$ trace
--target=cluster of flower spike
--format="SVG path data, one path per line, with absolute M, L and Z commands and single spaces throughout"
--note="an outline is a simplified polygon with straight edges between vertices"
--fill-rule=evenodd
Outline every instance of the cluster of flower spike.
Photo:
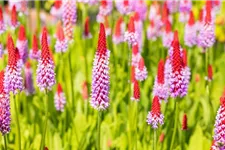
M 23 63 L 25 63 L 28 56 L 28 40 L 26 38 L 25 28 L 22 24 L 19 29 L 19 33 L 18 38 L 16 45 L 16 47 L 17 47 L 19 51 L 20 57 L 22 59 Z
M 64 107 L 66 103 L 66 100 L 65 95 L 63 91 L 62 87 L 60 83 L 58 83 L 57 90 L 56 95 L 55 93 L 54 100 L 55 106 L 57 111 L 59 111 L 63 112 L 64 111 Z
M 90 100 L 91 105 L 94 109 L 101 110 L 102 110 L 106 109 L 109 105 L 109 61 L 110 51 L 107 49 L 106 44 L 106 35 L 104 26 L 101 22 L 100 26 L 100 30 L 99 34 L 98 45 L 94 60 L 92 72 L 92 79 L 91 98 L 91 102 Z

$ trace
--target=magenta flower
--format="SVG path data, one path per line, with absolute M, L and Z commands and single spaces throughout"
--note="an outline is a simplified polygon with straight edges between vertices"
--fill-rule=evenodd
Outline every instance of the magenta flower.
M 160 60 L 158 64 L 158 71 L 157 75 L 155 79 L 153 91 L 153 95 L 155 96 L 159 96 L 157 97 L 161 100 L 165 100 L 167 103 L 167 100 L 169 96 L 169 87 L 167 81 L 168 80 L 165 80 L 164 62 L 163 60 Z
M 164 123 L 164 116 L 165 115 L 161 114 L 160 105 L 159 98 L 156 96 L 154 96 L 152 104 L 152 108 L 150 112 L 148 113 L 147 120 L 148 125 L 151 125 L 152 127 L 152 128 L 156 129 L 160 126 L 158 125 L 163 125 Z
M 2 57 L 4 53 L 4 49 L 2 44 L 0 42 L 0 57 Z
M 18 49 L 14 47 L 14 45 L 12 37 L 9 34 L 7 43 L 8 55 L 8 64 L 6 68 L 4 79 L 4 84 L 5 92 L 8 93 L 11 91 L 15 94 L 18 93 L 18 90 L 21 91 L 23 90 L 23 79 L 21 75 L 22 71 L 21 72 L 22 66 L 22 62 L 21 62 Z
M 138 65 L 135 69 L 135 78 L 140 81 L 142 81 L 146 79 L 148 74 L 147 70 L 145 66 L 143 57 L 142 56 L 139 60 Z
M 31 59 L 36 59 L 37 61 L 40 57 L 41 53 L 39 52 L 41 52 L 38 47 L 38 40 L 36 36 L 37 35 L 33 35 L 32 48 L 30 51 L 30 54 L 29 55 Z
M 109 60 L 110 52 L 111 51 L 107 50 L 106 43 L 106 37 L 104 25 L 101 22 L 100 26 L 100 30 L 99 34 L 98 45 L 94 60 L 92 74 L 92 81 L 91 98 L 91 102 L 90 100 L 91 105 L 94 109 L 101 110 L 102 110 L 106 109 L 109 105 Z
M 33 83 L 33 79 L 32 75 L 33 73 L 30 62 L 28 60 L 25 65 L 25 85 L 26 93 L 27 95 L 31 95 L 35 93 L 34 85 Z
M 140 100 L 140 89 L 139 84 L 137 80 L 134 80 L 133 89 L 133 98 L 132 96 L 131 100 L 138 101 Z
M 65 95 L 63 91 L 62 87 L 60 83 L 58 83 L 57 90 L 57 91 L 54 97 L 54 101 L 56 110 L 59 111 L 63 112 L 64 111 L 64 107 L 66 103 L 66 100 Z
M 41 56 L 38 61 L 38 65 L 36 73 L 37 73 L 37 86 L 41 89 L 39 90 L 44 90 L 46 89 L 51 90 L 52 86 L 54 85 L 56 81 L 55 80 L 55 76 L 54 67 L 55 69 L 54 63 L 52 58 L 51 53 L 48 46 L 47 37 L 47 30 L 48 29 L 44 28 L 42 34 L 41 46 L 42 46 Z
M 110 14 L 113 8 L 113 4 L 111 0 L 101 0 L 101 4 L 99 8 L 99 14 L 104 15 L 102 16 L 106 16 Z
M 151 20 L 149 25 L 147 29 L 147 38 L 150 40 L 155 41 L 160 34 L 161 31 L 158 30 L 160 29 L 156 27 L 155 24 L 154 20 Z
M 137 44 L 138 36 L 137 32 L 135 30 L 134 18 L 132 17 L 130 17 L 130 20 L 128 26 L 128 31 L 126 31 L 124 36 L 124 40 L 128 42 L 129 45 L 136 45 Z
M 63 1 L 63 12 L 62 17 L 64 33 L 65 33 L 65 37 L 70 41 L 74 40 L 73 39 L 73 35 L 74 27 L 73 27 L 75 24 L 77 19 L 76 8 L 76 1 L 70 0 L 67 0 Z
M 217 149 L 221 150 L 225 149 L 225 138 L 224 134 L 225 128 L 225 98 L 223 97 L 221 97 L 220 100 L 220 106 L 217 112 L 216 119 L 214 126 L 214 137 L 215 147 L 217 147 Z
M 89 17 L 86 17 L 84 27 L 83 37 L 86 39 L 88 39 L 92 38 L 92 35 L 90 31 L 90 21 Z
M 3 136 L 4 135 L 8 133 L 9 133 L 10 129 L 11 117 L 10 108 L 10 104 L 9 93 L 6 93 L 4 89 L 4 71 L 1 71 L 0 74 L 0 130 Z
M 137 67 L 138 67 L 139 61 L 141 58 L 141 56 L 139 52 L 138 44 L 134 45 L 132 47 L 132 66 Z
M 19 51 L 20 57 L 22 59 L 23 63 L 25 63 L 28 56 L 28 40 L 26 39 L 26 35 L 24 26 L 22 24 L 19 29 L 19 33 L 18 38 L 16 45 Z
M 143 32 L 143 23 L 140 19 L 140 17 L 138 13 L 136 11 L 134 15 L 134 20 L 135 30 L 137 34 L 137 37 L 138 41 L 137 39 L 139 47 L 139 52 L 143 51 L 142 50 L 143 38 L 142 34 Z
M 130 14 L 134 9 L 134 4 L 133 6 L 134 2 L 131 0 L 124 0 L 122 1 L 116 1 L 116 7 L 120 14 L 125 15 Z
M 65 38 L 64 35 L 63 28 L 59 25 L 56 32 L 57 32 L 56 35 L 56 40 L 57 38 L 55 46 L 55 51 L 58 53 L 63 53 L 67 51 L 68 47 L 68 42 Z
M 192 1 L 190 0 L 181 0 L 179 4 L 179 13 L 180 11 L 179 20 L 182 22 L 186 22 L 188 19 L 189 14 L 188 16 L 189 12 L 190 13 L 192 6 Z
M 194 18 L 193 12 L 191 10 L 190 12 L 189 18 L 188 22 L 185 27 L 185 31 L 184 40 L 186 45 L 190 47 L 191 47 L 197 44 L 197 30 Z
M 171 45 L 173 38 L 173 34 L 171 30 L 171 24 L 168 19 L 167 19 L 165 23 L 165 29 L 162 34 L 162 38 L 163 44 L 164 47 L 169 48 Z
M 133 1 L 135 2 L 134 5 L 134 9 L 137 14 L 138 12 L 138 14 L 140 18 L 140 20 L 143 20 L 141 21 L 145 20 L 147 13 L 147 9 L 148 11 L 147 6 L 144 0 L 139 0 L 137 1 Z
M 170 13 L 174 13 L 178 11 L 179 4 L 179 0 L 166 0 L 167 6 Z
M 1 6 L 0 8 L 0 34 L 4 33 L 6 29 L 6 26 L 3 19 L 3 14 Z

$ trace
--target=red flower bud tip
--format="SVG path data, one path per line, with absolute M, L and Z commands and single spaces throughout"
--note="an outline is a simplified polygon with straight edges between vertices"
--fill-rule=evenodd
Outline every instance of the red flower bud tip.
M 208 79 L 211 80 L 213 79 L 213 70 L 212 65 L 208 65 Z
M 135 67 L 133 65 L 131 68 L 131 82 L 134 83 L 135 79 Z
M 135 21 L 139 21 L 140 19 L 139 13 L 135 12 L 134 15 L 134 19 Z
M 200 76 L 201 75 L 197 74 L 195 76 L 195 81 L 198 82 L 200 81 Z
M 154 20 L 150 20 L 150 25 L 149 23 L 150 27 L 154 28 L 155 25 Z
M 182 130 L 187 130 L 187 115 L 185 114 L 183 115 L 182 126 Z
M 60 93 L 64 92 L 63 91 L 62 87 L 60 83 L 58 83 L 57 88 L 57 94 L 60 95 Z
M 138 44 L 136 44 L 132 46 L 132 52 L 134 55 L 138 54 L 139 50 L 138 49 Z
M 144 60 L 142 56 L 139 60 L 138 67 L 140 70 L 143 70 L 145 66 Z
M 220 99 L 220 105 L 224 107 L 225 107 L 225 97 L 223 95 Z
M 169 20 L 167 18 L 166 22 L 165 27 L 166 25 L 165 29 L 166 33 L 172 32 L 171 31 L 171 24 Z
M 89 21 L 90 23 L 89 19 L 90 21 L 89 17 L 86 17 L 84 27 L 84 35 L 87 36 L 89 35 L 90 30 L 89 27 L 90 29 L 89 25 L 90 27 L 89 23 L 90 25 Z
M 41 50 L 41 55 L 42 59 L 47 59 L 48 60 L 51 56 L 50 57 L 50 52 L 47 39 L 47 31 L 46 27 L 44 27 L 42 33 L 41 46 L 42 52 Z
M 180 53 L 180 48 L 178 36 L 178 32 L 177 29 L 174 33 L 174 38 L 172 44 L 173 48 L 172 61 L 172 71 L 175 73 L 177 70 L 179 73 L 182 66 L 182 61 Z
M 22 24 L 19 29 L 18 38 L 20 41 L 25 41 L 26 39 L 26 35 L 25 28 Z
M 164 21 L 168 20 L 168 16 L 169 12 L 166 1 L 165 1 L 163 5 L 162 11 L 162 15 L 161 18 L 162 22 L 166 22 Z
M 104 7 L 108 6 L 107 5 L 107 0 L 102 0 L 101 2 L 101 6 Z
M 187 65 L 187 52 L 184 48 L 182 52 L 183 54 L 183 66 L 186 67 Z
M 100 25 L 100 30 L 99 34 L 98 43 L 97 49 L 99 53 L 105 55 L 105 54 L 107 51 L 106 39 L 105 28 L 103 24 L 101 22 Z
M 124 0 L 123 2 L 124 6 L 128 6 L 129 4 L 129 0 Z
M 154 114 L 160 114 L 161 113 L 160 110 L 160 105 L 158 96 L 154 96 L 152 104 L 151 112 Z
M 55 0 L 54 5 L 55 8 L 58 9 L 61 7 L 62 3 L 62 1 L 60 0 Z
M 121 16 L 117 21 L 115 27 L 115 36 L 119 37 L 121 34 L 121 23 L 123 22 L 123 18 Z
M 160 84 L 164 84 L 164 61 L 165 60 L 161 59 L 158 64 L 158 68 L 157 77 L 157 82 Z
M 61 25 L 59 24 L 57 27 L 57 38 L 61 41 L 63 41 L 65 38 L 63 29 Z
M 199 14 L 199 21 L 202 22 L 203 20 L 203 9 L 200 9 Z
M 135 18 L 131 16 L 128 24 L 128 30 L 130 33 L 134 33 L 135 31 L 134 19 Z
M 211 13 L 212 5 L 211 1 L 207 1 L 206 4 L 206 12 L 205 21 L 206 23 L 210 23 L 211 21 Z
M 13 5 L 11 15 L 11 22 L 13 25 L 17 24 L 17 16 L 16 7 L 17 6 Z
M 21 58 L 19 52 L 18 48 L 16 46 L 15 51 L 15 60 L 16 62 Z
M 108 16 L 107 18 L 107 16 L 103 17 L 105 18 L 104 21 L 105 28 L 109 28 Z
M 31 68 L 31 64 L 30 61 L 27 61 L 25 65 L 27 69 L 28 67 L 28 69 Z
M 16 64 L 16 60 L 15 49 L 13 40 L 11 36 L 12 35 L 8 35 L 7 45 L 8 53 L 8 65 L 11 66 L 15 66 Z
M 4 70 L 3 70 L 1 71 L 0 72 L 0 92 L 1 94 L 5 93 L 4 90 Z M 1 112 L 1 108 L 0 107 L 0 112 Z M 0 114 L 1 114 L 1 113 L 0 113 Z
M 189 16 L 188 25 L 192 26 L 196 23 L 195 22 L 193 11 L 190 11 Z
M 38 50 L 38 37 L 37 39 L 36 35 L 33 35 L 32 48 L 32 50 L 36 53 Z
M 0 22 L 4 21 L 3 20 L 3 16 L 2 9 L 0 6 Z
M 159 139 L 159 140 L 161 144 L 164 140 L 165 134 L 163 133 L 161 133 L 161 136 L 160 134 Z
M 140 98 L 140 88 L 137 80 L 135 80 L 134 83 L 134 93 L 133 94 L 134 100 L 139 100 Z

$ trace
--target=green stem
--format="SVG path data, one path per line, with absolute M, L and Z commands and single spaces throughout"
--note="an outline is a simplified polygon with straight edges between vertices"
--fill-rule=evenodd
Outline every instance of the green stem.
M 48 91 L 46 88 L 45 95 L 45 99 L 46 97 L 45 101 L 46 105 L 45 108 L 46 106 L 45 111 L 45 117 L 44 130 L 42 134 L 41 143 L 40 150 L 43 150 L 45 145 L 45 138 L 47 129 L 48 117 Z
M 173 150 L 174 142 L 177 130 L 178 116 L 178 108 L 177 103 L 179 102 L 175 101 L 175 107 L 174 105 L 175 113 L 175 120 L 173 132 L 172 139 L 171 143 L 170 150 Z
M 100 138 L 101 132 L 100 134 L 101 130 L 100 132 L 101 121 L 101 117 L 102 113 L 101 111 L 98 112 L 98 116 L 97 129 L 97 150 L 100 150 L 101 149 L 100 142 Z
M 6 135 L 2 136 L 4 137 L 4 142 L 5 150 L 7 150 L 7 139 Z
M 41 25 L 40 18 L 40 1 L 38 0 L 34 2 L 36 3 L 35 4 L 37 16 L 37 30 L 39 34 L 40 32 L 40 23 Z
M 18 137 L 17 135 L 18 145 L 19 143 L 18 148 L 20 150 L 21 150 L 21 138 L 20 129 L 19 118 L 19 114 L 16 103 L 16 97 L 14 94 L 14 103 L 15 113 L 16 119 L 17 131 Z
M 70 50 L 69 53 L 68 58 L 69 62 L 70 76 L 71 85 L 71 89 L 72 103 L 72 108 L 74 111 L 75 113 L 75 105 L 74 94 L 73 81 L 72 73 L 73 73 L 71 62 L 71 56 L 70 58 L 71 52 Z
M 154 129 L 154 133 L 153 146 L 153 150 L 157 150 L 157 131 L 158 130 Z

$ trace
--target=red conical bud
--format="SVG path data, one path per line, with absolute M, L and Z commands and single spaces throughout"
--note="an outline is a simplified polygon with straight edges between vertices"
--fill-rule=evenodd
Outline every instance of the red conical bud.
M 164 61 L 165 60 L 161 59 L 158 64 L 158 68 L 157 77 L 157 82 L 160 84 L 164 84 Z
M 159 138 L 160 143 L 162 143 L 164 140 L 165 134 L 163 133 L 162 132 Z
M 28 67 L 28 70 L 31 66 L 31 65 L 30 61 L 27 61 L 25 65 L 27 69 Z
M 166 25 L 165 29 L 166 33 L 167 33 L 171 32 L 171 24 L 168 19 L 166 21 Z
M 129 0 L 124 0 L 123 2 L 124 6 L 128 6 L 129 4 Z
M 208 65 L 208 79 L 211 80 L 213 79 L 213 70 L 212 65 Z
M 90 26 L 89 23 L 89 17 L 86 17 L 84 27 L 84 35 L 87 36 L 88 36 L 90 31 L 88 30 L 90 30 L 89 27 Z
M 50 52 L 47 39 L 47 31 L 46 27 L 44 27 L 42 33 L 41 46 L 42 52 L 41 50 L 41 55 L 42 59 L 47 59 L 51 58 L 50 53 Z
M 8 53 L 8 64 L 9 66 L 13 66 L 16 65 L 16 60 L 15 49 L 13 40 L 11 36 L 12 35 L 8 35 L 7 45 Z
M 160 114 L 160 105 L 158 96 L 154 96 L 152 104 L 152 106 L 151 110 L 152 114 Z
M 135 100 L 139 100 L 140 98 L 140 88 L 137 80 L 135 80 L 134 83 L 134 91 L 133 95 Z
M 132 17 L 131 16 L 128 24 L 128 30 L 131 34 L 132 31 L 134 34 L 135 31 L 134 18 Z
M 178 32 L 177 29 L 174 33 L 174 38 L 172 44 L 173 48 L 172 61 L 172 71 L 174 72 L 178 71 L 179 73 L 182 65 L 182 61 L 180 53 L 180 48 L 178 36 Z
M 0 6 L 0 22 L 4 21 L 3 20 L 3 16 L 2 9 Z
M 144 60 L 142 56 L 139 60 L 138 67 L 140 70 L 143 70 L 145 66 Z
M 16 24 L 17 22 L 17 16 L 16 7 L 17 6 L 13 5 L 11 15 L 11 22 L 12 24 Z
M 117 21 L 115 27 L 115 36 L 117 36 L 117 37 L 121 35 L 121 25 L 123 21 L 123 19 L 121 16 Z
M 101 6 L 104 7 L 108 6 L 107 5 L 107 0 L 102 0 L 101 2 Z
M 58 25 L 57 30 L 57 38 L 61 41 L 63 41 L 65 38 L 63 29 L 61 25 Z
M 32 50 L 36 53 L 38 50 L 38 40 L 36 36 L 37 35 L 33 35 L 32 48 Z
M 220 105 L 224 107 L 225 107 L 225 97 L 223 95 L 220 99 Z
M 182 130 L 187 130 L 188 126 L 187 128 L 187 115 L 185 114 L 183 115 L 182 126 Z
M 211 21 L 211 12 L 212 6 L 211 1 L 207 1 L 206 6 L 206 12 L 205 21 L 206 23 L 210 23 Z
M 135 12 L 134 15 L 134 19 L 135 21 L 139 21 L 140 19 L 139 13 Z
M 58 83 L 57 88 L 57 94 L 60 95 L 60 93 L 64 92 L 63 91 L 62 87 L 60 83 Z
M 193 11 L 190 11 L 189 16 L 188 24 L 191 26 L 195 24 L 194 16 Z
M 135 79 L 135 67 L 133 65 L 131 68 L 131 82 L 134 83 Z
M 21 25 L 19 29 L 18 38 L 20 41 L 25 41 L 26 39 L 26 34 L 25 29 L 23 25 Z
M 97 49 L 99 53 L 104 55 L 105 54 L 107 50 L 106 39 L 105 28 L 103 24 L 101 22 L 100 25 L 100 30 L 99 34 L 98 45 Z
M 168 20 L 168 16 L 169 12 L 166 1 L 165 1 L 163 5 L 162 11 L 162 15 L 161 18 L 162 22 L 166 22 L 164 21 Z

